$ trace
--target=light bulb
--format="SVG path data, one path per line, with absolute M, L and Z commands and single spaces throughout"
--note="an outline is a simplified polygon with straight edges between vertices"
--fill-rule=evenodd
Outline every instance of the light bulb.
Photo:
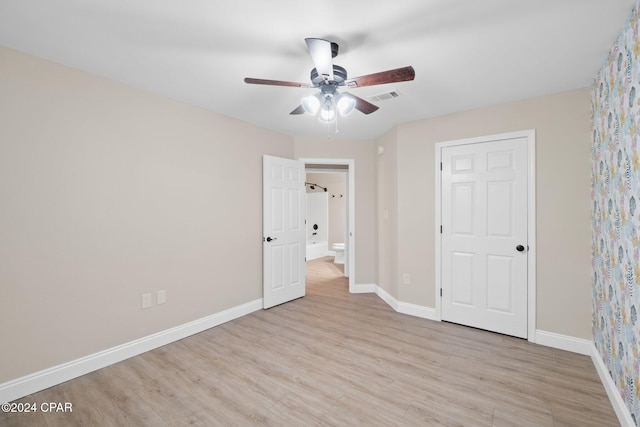
M 327 123 L 332 122 L 336 119 L 336 114 L 333 94 L 324 94 L 322 104 L 320 111 L 320 121 Z
M 302 99 L 302 106 L 305 111 L 306 112 L 311 115 L 316 115 L 321 106 L 320 101 L 315 95 L 311 95 L 306 97 Z
M 331 122 L 335 120 L 336 116 L 335 109 L 330 106 L 328 107 L 323 107 L 320 112 L 320 120 L 323 122 Z
M 354 108 L 356 103 L 355 99 L 347 94 L 340 94 L 339 99 L 337 103 L 337 108 L 340 114 L 344 116 L 348 115 Z

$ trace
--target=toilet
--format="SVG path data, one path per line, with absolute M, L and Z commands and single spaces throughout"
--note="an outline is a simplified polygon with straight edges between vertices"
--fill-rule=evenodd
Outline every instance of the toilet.
M 335 251 L 334 263 L 339 264 L 344 264 L 345 260 L 345 248 L 344 243 L 336 243 L 332 245 L 332 250 Z

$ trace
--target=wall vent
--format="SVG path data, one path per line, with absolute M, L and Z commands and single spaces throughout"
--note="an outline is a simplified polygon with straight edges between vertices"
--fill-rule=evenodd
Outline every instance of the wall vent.
M 382 93 L 369 97 L 369 101 L 377 102 L 386 100 L 399 97 L 400 93 L 396 90 L 390 90 L 392 91 Z

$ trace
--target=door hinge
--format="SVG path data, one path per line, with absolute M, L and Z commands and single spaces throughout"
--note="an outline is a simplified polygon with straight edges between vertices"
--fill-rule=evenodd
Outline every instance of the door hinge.
M 440 169 L 442 172 L 443 168 L 443 164 L 444 163 L 440 162 Z
M 440 232 L 442 235 L 443 231 L 443 227 L 441 224 L 440 228 Z
M 443 294 L 442 289 L 441 287 L 440 289 L 440 296 L 441 298 Z

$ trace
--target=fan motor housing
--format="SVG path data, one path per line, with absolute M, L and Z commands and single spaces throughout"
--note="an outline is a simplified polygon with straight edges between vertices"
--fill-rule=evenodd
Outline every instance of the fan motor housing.
M 339 51 L 339 46 L 338 44 L 334 42 L 330 42 L 331 44 L 332 58 L 334 58 L 338 55 Z
M 334 79 L 331 81 L 325 81 L 323 76 L 319 75 L 316 68 L 311 69 L 310 78 L 314 86 L 320 86 L 326 84 L 332 84 L 339 86 L 343 85 L 345 80 L 347 79 L 347 73 L 346 69 L 342 67 L 337 65 L 333 65 L 333 69 Z

